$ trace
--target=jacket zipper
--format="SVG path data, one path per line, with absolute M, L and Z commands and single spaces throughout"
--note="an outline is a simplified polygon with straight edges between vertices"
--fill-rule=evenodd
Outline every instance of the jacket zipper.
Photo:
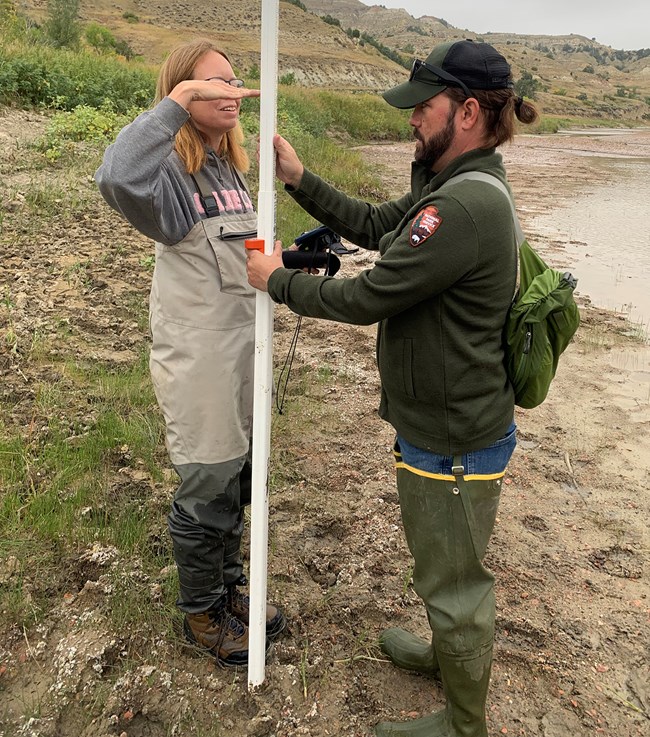
M 522 356 L 517 369 L 513 383 L 513 386 L 517 387 L 522 379 L 527 377 L 529 362 L 530 364 L 530 355 L 533 339 L 533 327 L 530 323 L 527 327 Z

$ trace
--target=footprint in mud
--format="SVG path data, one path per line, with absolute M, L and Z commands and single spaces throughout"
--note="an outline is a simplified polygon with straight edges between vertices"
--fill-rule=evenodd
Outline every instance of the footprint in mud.
M 615 545 L 609 548 L 597 549 L 588 555 L 588 559 L 592 566 L 597 569 L 602 570 L 612 576 L 631 579 L 635 579 L 640 578 L 642 571 L 642 567 L 640 563 L 637 559 L 636 553 L 628 548 Z
M 522 519 L 522 523 L 525 528 L 529 530 L 534 531 L 546 532 L 549 528 L 544 519 L 538 516 L 532 515 L 527 515 Z

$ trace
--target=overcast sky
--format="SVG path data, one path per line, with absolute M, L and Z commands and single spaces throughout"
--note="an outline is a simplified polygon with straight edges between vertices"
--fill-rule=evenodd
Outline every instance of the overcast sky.
M 479 3 L 474 0 L 455 0 L 451 4 L 432 0 L 361 0 L 367 5 L 382 5 L 393 8 L 403 8 L 416 17 L 428 15 L 445 19 L 450 25 L 480 33 L 491 32 L 510 32 L 514 33 L 564 35 L 572 33 L 596 39 L 600 43 L 611 46 L 616 49 L 631 49 L 650 48 L 650 0 L 545 0 L 538 2 L 531 0 L 495 0 Z

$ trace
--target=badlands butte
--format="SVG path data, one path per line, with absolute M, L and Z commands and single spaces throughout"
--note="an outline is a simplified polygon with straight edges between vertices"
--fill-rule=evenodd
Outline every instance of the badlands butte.
M 297 84 L 345 89 L 383 90 L 404 78 L 404 68 L 393 59 L 399 58 L 408 66 L 414 56 L 425 57 L 435 44 L 446 40 L 469 38 L 484 40 L 496 46 L 511 62 L 515 80 L 525 74 L 531 76 L 540 108 L 547 114 L 642 121 L 650 116 L 650 48 L 633 51 L 616 50 L 578 33 L 564 36 L 504 34 L 497 31 L 480 35 L 469 29 L 458 29 L 433 13 L 445 14 L 445 3 L 430 3 L 432 14 L 415 18 L 404 10 L 366 4 L 356 0 L 280 0 L 279 73 L 293 76 Z M 116 0 L 80 0 L 80 17 L 84 22 L 95 21 L 109 28 L 116 38 L 124 39 L 139 56 L 156 65 L 175 43 L 190 37 L 206 35 L 219 39 L 243 75 L 259 67 L 261 3 L 248 0 Z M 47 0 L 21 0 L 20 9 L 38 20 L 46 17 Z

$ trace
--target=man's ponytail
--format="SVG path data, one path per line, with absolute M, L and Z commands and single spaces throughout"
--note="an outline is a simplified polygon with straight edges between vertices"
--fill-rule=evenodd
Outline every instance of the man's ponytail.
M 530 124 L 534 122 L 538 119 L 538 112 L 534 105 L 522 97 L 518 97 L 515 102 L 515 106 L 514 108 L 517 119 L 524 124 Z

